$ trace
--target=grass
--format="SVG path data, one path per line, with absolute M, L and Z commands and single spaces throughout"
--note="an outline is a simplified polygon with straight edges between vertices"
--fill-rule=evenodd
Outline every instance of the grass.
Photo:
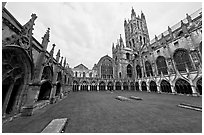
M 17 118 L 13 121 L 3 125 L 3 132 L 11 132 L 9 133 L 23 132 L 28 133 L 41 132 L 45 127 L 52 119 L 65 117 L 69 119 L 65 132 L 78 133 L 148 133 L 178 133 L 182 132 L 187 133 L 198 133 L 202 132 L 202 113 L 197 111 L 181 108 L 177 107 L 178 104 L 183 103 L 191 104 L 199 106 L 202 106 L 202 97 L 193 97 L 174 95 L 142 92 L 126 91 L 107 92 L 73 92 L 69 94 L 66 98 L 59 102 L 55 104 L 49 105 L 41 110 L 36 114 L 30 117 L 23 117 Z M 138 100 L 122 101 L 115 99 L 115 97 L 120 95 L 121 96 L 128 97 L 133 96 L 140 97 L 144 100 L 136 101 Z

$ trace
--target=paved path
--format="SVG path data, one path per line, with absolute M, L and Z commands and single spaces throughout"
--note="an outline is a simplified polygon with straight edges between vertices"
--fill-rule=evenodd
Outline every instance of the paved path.
M 60 118 L 68 118 L 68 124 L 66 128 L 65 132 L 78 133 L 83 133 L 96 132 L 103 133 L 134 132 L 140 133 L 144 132 L 148 133 L 157 132 L 202 132 L 202 113 L 197 111 L 181 108 L 175 106 L 181 103 L 185 103 L 197 105 L 201 106 L 202 102 L 202 98 L 163 94 L 152 93 L 142 92 L 124 92 L 118 91 L 120 92 L 109 93 L 111 92 L 73 92 L 69 94 L 66 98 L 59 102 L 55 104 L 49 105 L 41 110 L 36 114 L 30 117 L 23 117 L 17 118 L 13 121 L 3 125 L 3 132 L 30 132 L 32 133 L 37 132 L 41 132 L 46 125 L 53 119 Z M 134 96 L 138 96 L 144 99 L 140 101 L 133 100 L 129 101 L 120 101 L 115 99 L 115 97 L 120 95 L 125 97 Z

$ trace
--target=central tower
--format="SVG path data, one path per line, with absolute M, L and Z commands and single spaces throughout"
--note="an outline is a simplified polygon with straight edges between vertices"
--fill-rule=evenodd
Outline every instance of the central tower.
M 133 51 L 139 51 L 142 46 L 146 45 L 150 41 L 149 37 L 148 30 L 146 22 L 145 15 L 144 15 L 141 10 L 141 16 L 136 16 L 136 14 L 133 8 L 132 7 L 131 14 L 131 20 L 128 19 L 128 21 L 125 20 L 124 23 L 125 37 L 126 43 L 126 47 L 133 49 Z

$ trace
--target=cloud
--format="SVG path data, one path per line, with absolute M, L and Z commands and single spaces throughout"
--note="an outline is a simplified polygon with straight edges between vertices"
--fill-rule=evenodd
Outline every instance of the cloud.
M 48 46 L 48 52 L 52 48 L 52 44 L 55 43 L 56 44 L 55 51 L 55 56 L 59 48 L 61 51 L 61 56 L 66 57 L 67 61 L 71 67 L 74 67 L 81 63 L 85 64 L 90 70 L 94 64 L 98 62 L 100 58 L 106 55 L 112 56 L 111 52 L 113 42 L 116 42 L 119 37 L 119 34 L 122 34 L 123 39 L 125 42 L 124 35 L 124 27 L 123 29 L 124 18 L 130 19 L 131 12 L 131 8 L 134 7 L 137 15 L 141 13 L 141 9 L 146 16 L 150 39 L 154 38 L 155 33 L 157 35 L 166 30 L 168 25 L 172 25 L 176 23 L 181 19 L 185 17 L 185 13 L 192 13 L 197 9 L 202 7 L 201 3 L 132 3 L 86 3 L 69 3 L 71 2 L 51 3 L 16 3 L 8 2 L 6 7 L 14 16 L 21 24 L 25 24 L 29 20 L 32 13 L 36 13 L 38 17 L 36 20 L 34 28 L 34 37 L 41 43 L 42 41 L 41 36 L 42 38 L 49 26 L 51 28 L 50 37 L 50 42 Z

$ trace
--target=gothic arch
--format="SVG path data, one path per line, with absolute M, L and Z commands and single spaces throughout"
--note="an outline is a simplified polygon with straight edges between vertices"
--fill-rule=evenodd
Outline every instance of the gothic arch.
M 129 90 L 128 85 L 128 83 L 127 82 L 123 82 L 123 90 Z
M 112 91 L 113 89 L 113 82 L 109 81 L 107 86 L 108 90 Z
M 202 40 L 199 45 L 199 49 L 202 55 Z
M 130 90 L 134 91 L 135 90 L 135 86 L 134 82 L 131 82 L 130 85 Z
M 49 66 L 45 66 L 43 69 L 43 71 L 42 75 L 41 80 L 45 80 L 43 79 L 47 80 L 51 80 L 52 82 L 53 75 L 53 71 L 51 67 Z
M 81 91 L 88 91 L 88 82 L 84 80 L 81 85 Z
M 138 64 L 136 67 L 137 74 L 137 78 L 142 78 L 142 73 L 141 68 Z
M 74 92 L 79 90 L 79 84 L 75 79 L 73 82 L 73 90 Z
M 183 48 L 178 48 L 180 49 L 176 49 L 173 55 L 173 58 L 175 62 L 176 67 L 179 72 L 186 72 L 186 68 L 190 69 L 188 70 L 190 71 L 194 70 L 193 69 L 192 63 L 190 57 L 190 56 L 187 50 Z M 187 64 L 187 67 L 186 66 Z
M 59 96 L 61 92 L 62 87 L 60 82 L 57 82 L 56 85 L 56 91 L 55 96 Z
M 129 63 L 127 66 L 127 77 L 131 78 L 132 76 L 132 67 Z
M 202 94 L 202 77 L 200 77 L 196 83 L 197 91 L 201 96 Z
M 52 84 L 48 81 L 44 81 L 41 85 L 38 97 L 38 101 L 43 100 L 49 100 L 52 87 Z
M 97 85 L 95 81 L 92 81 L 90 87 L 90 91 L 96 91 L 97 89 Z
M 143 81 L 141 82 L 142 90 L 143 91 L 147 91 L 147 86 L 145 81 Z
M 162 80 L 160 84 L 161 93 L 162 92 L 172 93 L 171 86 L 169 82 L 165 80 Z
M 105 89 L 105 82 L 103 81 L 102 80 L 99 84 L 99 90 L 104 91 Z
M 101 67 L 100 65 L 101 72 L 100 70 L 101 74 L 101 78 L 108 79 L 113 78 L 113 64 L 112 59 L 111 59 L 108 57 L 104 57 L 104 58 L 100 60 Z
M 150 84 L 150 91 L 153 92 L 157 92 L 157 85 L 155 81 L 151 81 Z
M 61 72 L 62 71 L 58 72 L 57 77 L 57 81 L 61 81 L 62 79 L 62 73 Z
M 146 61 L 145 64 L 146 73 L 147 77 L 149 77 L 151 73 L 152 77 L 153 75 L 152 67 L 149 61 Z
M 175 90 L 177 93 L 186 94 L 192 94 L 192 91 L 190 83 L 183 79 L 180 79 L 180 78 L 176 81 L 175 86 Z
M 116 90 L 121 90 L 121 84 L 118 80 L 118 82 L 116 82 Z
M 139 83 L 137 82 L 136 81 L 135 86 L 136 91 L 139 91 Z
M 161 72 L 165 75 L 169 74 L 168 73 L 167 70 L 167 66 L 166 61 L 164 56 L 158 56 L 156 60 L 157 67 L 158 73 L 160 76 Z
M 2 113 L 5 114 L 14 114 L 14 113 L 19 111 L 23 103 L 24 105 L 26 101 L 26 97 L 24 99 L 23 97 L 24 93 L 26 95 L 27 91 L 26 84 L 31 80 L 33 72 L 33 64 L 29 56 L 25 50 L 15 45 L 10 45 L 12 46 L 6 46 L 2 48 L 2 88 L 5 90 L 2 90 L 2 100 L 3 98 L 2 107 Z

